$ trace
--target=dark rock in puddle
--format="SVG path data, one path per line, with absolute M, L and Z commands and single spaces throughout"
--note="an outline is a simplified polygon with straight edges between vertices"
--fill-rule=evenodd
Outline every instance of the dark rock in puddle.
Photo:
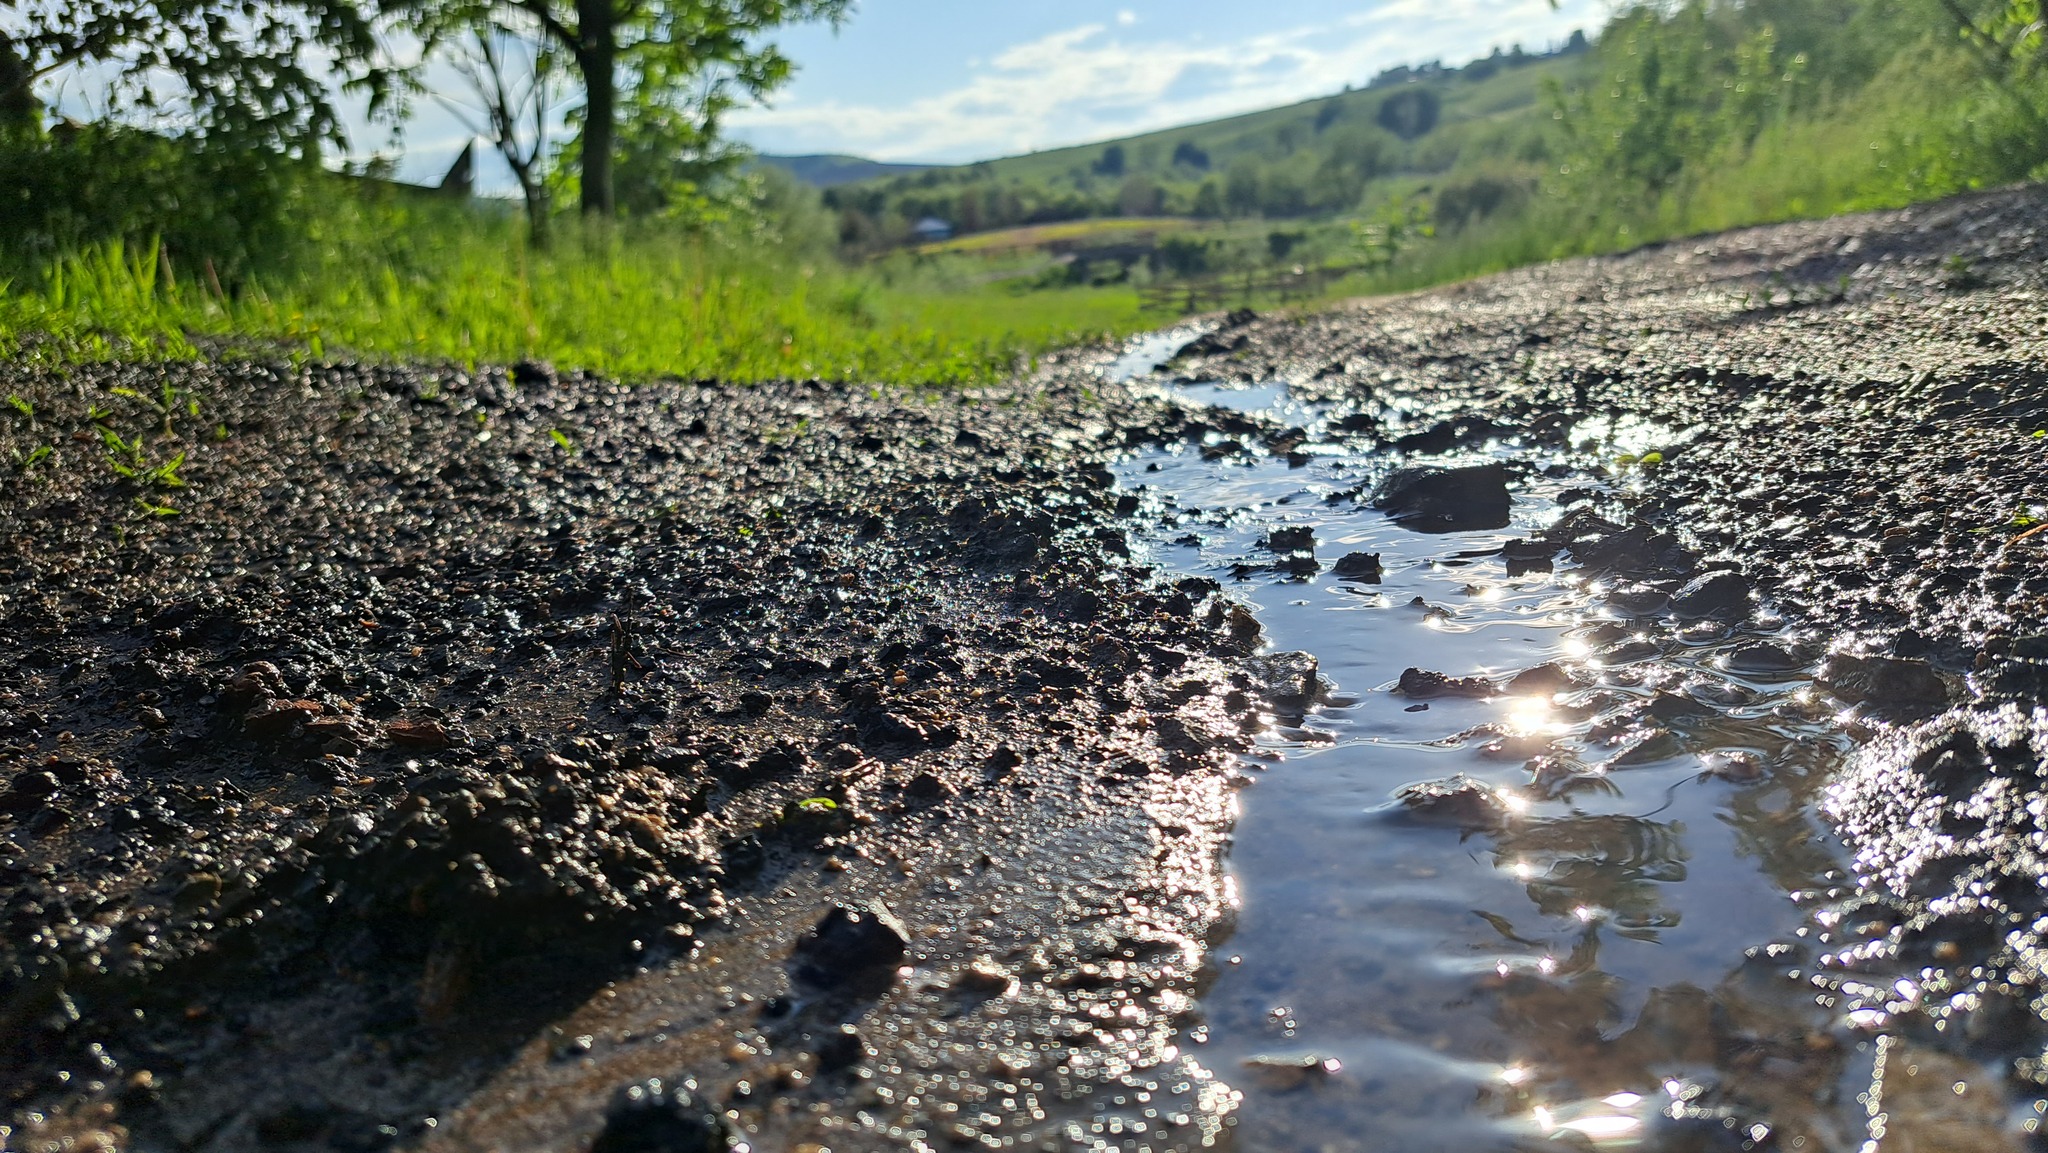
M 1380 555 L 1353 551 L 1336 562 L 1332 569 L 1333 575 L 1341 579 L 1356 580 L 1372 583 L 1379 583 L 1383 576 L 1384 570 Z
M 1736 572 L 1722 571 L 1702 575 L 1685 584 L 1671 599 L 1671 608 L 1678 616 L 1693 618 L 1709 617 L 1726 620 L 1739 619 L 1748 616 L 1751 610 L 1751 581 Z
M 1798 672 L 1810 664 L 1810 657 L 1792 648 L 1769 642 L 1759 642 L 1741 646 L 1729 653 L 1725 659 L 1725 667 L 1734 672 L 1752 674 L 1785 674 Z
M 1946 708 L 1952 698 L 1949 683 L 1926 662 L 1838 652 L 1829 656 L 1816 677 L 1816 683 L 1834 696 L 1850 704 L 1865 706 L 1870 712 L 1888 719 L 1904 721 L 1921 720 L 1934 716 Z
M 1403 671 L 1395 691 L 1401 695 L 1422 700 L 1444 698 L 1487 699 L 1497 694 L 1500 688 L 1493 682 L 1483 677 L 1451 677 L 1441 673 L 1417 668 L 1410 668 Z
M 606 1113 L 605 1126 L 590 1147 L 590 1153 L 722 1153 L 732 1146 L 721 1112 L 696 1095 L 694 1081 L 671 1083 L 655 1078 L 624 1087 L 616 1093 Z
M 1314 528 L 1303 526 L 1273 528 L 1261 542 L 1261 547 L 1278 555 L 1278 559 L 1269 566 L 1272 570 L 1282 572 L 1298 579 L 1304 579 L 1320 571 L 1321 566 L 1315 555 Z M 1261 570 L 1259 566 L 1243 564 L 1236 567 L 1235 574 L 1239 579 L 1244 579 L 1253 573 Z
M 1461 773 L 1449 778 L 1406 785 L 1395 792 L 1397 811 L 1413 820 L 1434 824 L 1450 825 L 1468 831 L 1475 831 L 1498 828 L 1505 824 L 1511 810 L 1506 798 L 1497 790 Z
M 1651 585 L 1634 584 L 1616 588 L 1604 598 L 1608 605 L 1633 617 L 1644 617 L 1659 613 L 1671 605 L 1671 596 L 1664 591 Z
M 1313 551 L 1316 545 L 1313 527 L 1297 526 L 1295 527 L 1277 527 L 1269 531 L 1263 543 L 1263 547 L 1277 553 L 1284 553 L 1302 551 Z
M 794 952 L 799 964 L 796 975 L 809 984 L 823 988 L 832 988 L 852 983 L 876 983 L 886 985 L 893 975 L 890 971 L 906 954 L 910 935 L 903 923 L 884 907 L 875 903 L 845 904 L 837 904 L 797 942 Z
M 1245 669 L 1258 693 L 1277 708 L 1284 710 L 1302 710 L 1322 699 L 1326 688 L 1319 675 L 1319 662 L 1315 656 L 1304 652 L 1280 652 L 1251 657 L 1245 663 Z
M 1569 672 L 1554 661 L 1525 670 L 1514 677 L 1503 687 L 1505 692 L 1512 695 L 1550 696 L 1576 688 L 1576 684 Z
M 1765 762 L 1756 754 L 1746 750 L 1718 750 L 1701 756 L 1702 775 L 1740 784 L 1747 784 L 1762 779 L 1766 771 Z
M 1294 579 L 1303 580 L 1316 574 L 1321 570 L 1321 564 L 1312 553 L 1295 553 L 1283 557 L 1272 565 L 1273 570 L 1283 573 Z
M 1243 349 L 1249 343 L 1249 335 L 1242 333 L 1228 333 L 1220 331 L 1205 334 L 1188 343 L 1176 352 L 1173 359 L 1178 360 L 1187 358 L 1226 355 Z
M 1537 573 L 1546 573 L 1554 571 L 1554 558 L 1558 548 L 1554 543 L 1540 540 L 1533 541 L 1518 538 L 1510 541 L 1501 548 L 1509 578 Z
M 1338 1058 L 1317 1053 L 1294 1055 L 1261 1054 L 1246 1058 L 1243 1062 L 1244 1067 L 1256 1075 L 1270 1089 L 1283 1092 L 1326 1081 L 1342 1071 L 1342 1063 Z
M 1673 542 L 1644 525 L 1616 528 L 1595 517 L 1574 526 L 1575 518 L 1569 517 L 1548 535 L 1564 544 L 1573 560 L 1593 570 L 1622 573 L 1649 574 L 1660 570 L 1663 554 Z M 1591 530 L 1582 536 L 1580 530 Z
M 1401 468 L 1374 487 L 1370 499 L 1371 507 L 1387 513 L 1404 527 L 1425 532 L 1447 532 L 1504 528 L 1510 523 L 1512 502 L 1507 486 L 1507 470 L 1499 461 L 1455 466 L 1422 465 Z

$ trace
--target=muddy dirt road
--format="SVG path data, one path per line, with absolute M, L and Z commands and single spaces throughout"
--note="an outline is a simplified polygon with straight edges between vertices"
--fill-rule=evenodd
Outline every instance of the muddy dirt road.
M 1011 387 L 925 395 L 821 385 L 620 387 L 528 365 L 508 372 L 246 364 L 5 371 L 0 563 L 0 1071 L 10 1148 L 277 1149 L 1512 1148 L 2028 1148 L 2043 1094 L 2041 676 L 2048 663 L 2048 391 L 2042 195 L 2022 189 L 1891 214 L 1720 235 L 1301 318 L 1236 316 L 1123 352 L 1076 353 Z

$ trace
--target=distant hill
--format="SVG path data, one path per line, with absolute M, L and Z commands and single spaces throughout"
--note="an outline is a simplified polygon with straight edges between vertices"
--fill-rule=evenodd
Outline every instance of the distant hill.
M 896 176 L 912 175 L 930 169 L 928 165 L 885 163 L 854 156 L 831 154 L 792 156 L 764 155 L 756 157 L 757 162 L 783 169 L 803 182 L 819 188 L 825 188 Z
M 1592 46 L 1582 32 L 1564 44 L 1535 54 L 1517 47 L 1452 68 L 1435 62 L 1389 69 L 1362 86 L 1291 105 L 1124 138 L 963 165 L 846 178 L 825 192 L 826 205 L 841 214 L 843 240 L 857 247 L 883 248 L 912 241 L 910 223 L 929 218 L 946 221 L 964 235 L 1088 218 L 1177 216 L 1213 220 L 1327 220 L 1412 196 L 1430 196 L 1450 231 L 1470 219 L 1512 208 L 1532 194 L 1539 173 L 1554 167 L 1551 108 L 1544 95 L 1546 83 L 1576 84 Z

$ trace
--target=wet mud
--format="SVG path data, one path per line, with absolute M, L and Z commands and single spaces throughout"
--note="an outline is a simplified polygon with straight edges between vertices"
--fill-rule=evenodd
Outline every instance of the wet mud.
M 2044 1090 L 2040 871 L 2048 436 L 2040 193 L 2017 189 L 1899 213 L 1731 233 L 1297 318 L 1235 315 L 1119 353 L 1078 352 L 1007 388 L 927 394 L 821 385 L 610 384 L 533 365 L 483 371 L 246 363 L 7 370 L 0 548 L 0 1067 L 8 1147 L 180 1149 L 2031 1148 Z

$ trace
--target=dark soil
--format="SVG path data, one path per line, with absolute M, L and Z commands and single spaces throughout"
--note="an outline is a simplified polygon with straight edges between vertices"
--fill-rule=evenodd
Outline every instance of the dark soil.
M 112 1140 L 145 1148 L 377 1148 L 399 1143 L 582 1148 L 602 1126 L 613 1091 L 655 1076 L 747 1113 L 772 1148 L 856 1122 L 788 1105 L 796 1097 L 863 1101 L 865 1125 L 885 1134 L 986 1082 L 995 1060 L 1040 1079 L 1037 1101 L 965 1113 L 1029 1131 L 1104 1114 L 1096 1098 L 1182 1072 L 1161 1056 L 1223 907 L 1216 860 L 1227 804 L 1221 771 L 1251 704 L 1213 657 L 1243 650 L 1215 599 L 1154 586 L 1129 562 L 1103 460 L 1129 440 L 1169 434 L 1151 410 L 1061 383 L 924 397 L 813 385 L 620 387 L 525 366 L 512 373 L 230 364 L 6 374 L 35 416 L 6 419 L 3 452 L 53 443 L 54 455 L 8 481 L 0 559 L 2 793 L 0 797 L 0 1084 L 26 1140 Z M 829 997 L 792 992 L 789 950 L 841 896 L 894 907 L 907 969 L 843 975 L 816 952 L 796 976 L 834 987 Z M 632 979 L 694 954 L 703 974 L 657 1028 L 561 1024 Z M 177 488 L 118 476 L 98 428 L 145 439 L 144 466 L 183 457 Z M 839 1031 L 889 997 L 936 1030 Z M 943 1019 L 1016 983 L 1028 986 L 975 1030 Z M 1146 1039 L 1100 1047 L 1101 1018 Z
M 1293 448 L 1289 430 L 1191 412 L 1100 380 L 1095 356 L 1059 363 L 1010 389 L 922 395 L 813 384 L 616 386 L 527 365 L 510 372 L 239 364 L 0 372 L 35 414 L 0 413 L 0 461 L 55 453 L 7 476 L 0 541 L 0 1077 L 16 1144 L 157 1148 L 684 1148 L 744 1131 L 758 1148 L 1201 1146 L 1223 1138 L 1233 1095 L 1176 1046 L 1229 909 L 1218 863 L 1231 809 L 1229 769 L 1263 688 L 1255 622 L 1204 582 L 1168 587 L 1130 558 L 1105 462 L 1136 444 L 1173 438 Z M 1838 895 L 1852 913 L 1796 946 L 1832 996 L 1863 996 L 1849 974 L 1926 968 L 1922 996 L 1887 1010 L 1958 1045 L 2044 1079 L 2043 680 L 2048 664 L 2048 514 L 2046 197 L 2020 189 L 1904 212 L 1753 230 L 1525 271 L 1309 318 L 1236 316 L 1176 366 L 1189 377 L 1272 381 L 1353 410 L 1344 427 L 1416 456 L 1498 441 L 1589 447 L 1626 500 L 1587 499 L 1527 553 L 1615 575 L 1617 592 L 1701 621 L 1771 611 L 1826 631 L 1829 691 L 1874 742 L 1836 791 L 1836 815 L 1862 858 Z M 1589 421 L 1642 421 L 1624 464 Z M 107 449 L 100 427 L 147 441 L 140 457 Z

